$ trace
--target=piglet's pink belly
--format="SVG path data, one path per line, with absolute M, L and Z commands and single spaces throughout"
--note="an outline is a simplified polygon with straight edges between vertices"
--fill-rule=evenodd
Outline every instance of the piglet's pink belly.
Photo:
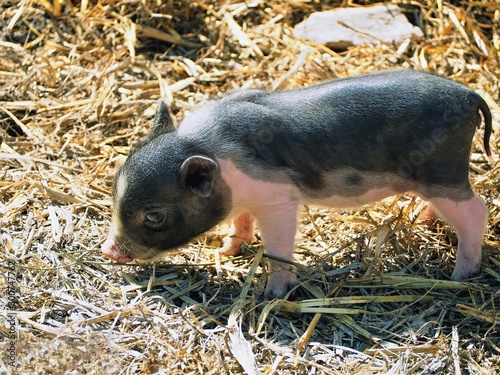
M 338 208 L 353 208 L 381 200 L 387 197 L 392 196 L 399 193 L 390 188 L 385 187 L 383 188 L 376 188 L 369 190 L 365 193 L 361 195 L 354 196 L 350 196 L 334 195 L 324 198 L 319 199 L 311 198 L 305 198 L 305 202 L 312 205 L 319 206 Z
M 311 205 L 338 208 L 351 208 L 374 202 L 399 193 L 389 186 L 367 189 L 361 186 L 363 193 L 356 194 L 350 186 L 343 186 L 339 183 L 346 172 L 342 171 L 325 176 L 325 187 L 316 194 L 322 198 L 307 196 L 300 192 L 299 188 L 290 182 L 275 183 L 255 179 L 247 175 L 229 160 L 219 159 L 218 161 L 222 171 L 222 177 L 231 188 L 233 201 L 235 208 L 231 215 L 249 208 L 253 208 L 306 203 Z M 374 174 L 364 173 L 364 180 L 366 185 L 382 185 L 387 184 L 388 176 L 379 176 Z M 399 182 L 402 187 L 405 182 L 395 175 L 391 180 Z

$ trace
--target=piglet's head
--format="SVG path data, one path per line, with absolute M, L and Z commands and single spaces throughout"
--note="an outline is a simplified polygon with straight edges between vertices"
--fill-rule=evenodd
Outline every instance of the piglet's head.
M 160 100 L 151 133 L 143 142 L 133 149 L 124 163 L 116 173 L 113 186 L 113 209 L 111 226 L 108 237 L 102 247 L 103 254 L 117 262 L 128 262 L 134 259 L 149 260 L 160 256 L 163 252 L 177 248 L 216 225 L 227 216 L 231 208 L 231 194 L 229 188 L 222 179 L 216 160 L 191 139 L 182 138 L 177 133 L 166 105 Z

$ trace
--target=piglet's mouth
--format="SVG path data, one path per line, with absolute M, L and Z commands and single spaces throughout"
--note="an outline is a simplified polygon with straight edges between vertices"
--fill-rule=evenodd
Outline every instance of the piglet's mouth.
M 133 260 L 130 256 L 125 255 L 118 245 L 113 240 L 109 239 L 108 239 L 102 244 L 101 249 L 102 253 L 107 257 L 119 263 L 127 263 L 132 261 Z

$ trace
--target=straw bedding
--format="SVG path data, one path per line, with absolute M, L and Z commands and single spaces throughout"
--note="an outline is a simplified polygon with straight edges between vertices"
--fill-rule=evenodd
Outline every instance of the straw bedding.
M 126 0 L 122 1 L 4 0 L 0 2 L 0 210 L 1 223 L 0 322 L 0 373 L 30 374 L 420 374 L 500 374 L 500 251 L 500 202 L 498 186 L 500 167 L 487 164 L 481 146 L 482 130 L 478 131 L 471 155 L 471 178 L 476 191 L 484 198 L 491 214 L 484 241 L 482 274 L 467 283 L 450 282 L 457 240 L 454 231 L 440 220 L 424 226 L 416 220 L 423 204 L 410 195 L 397 196 L 357 210 L 341 211 L 306 208 L 300 220 L 296 267 L 301 283 L 288 300 L 263 302 L 262 294 L 267 267 L 258 239 L 237 258 L 218 257 L 215 252 L 228 228 L 224 224 L 155 265 L 117 265 L 102 256 L 98 248 L 105 238 L 110 216 L 110 188 L 114 172 L 133 144 L 146 135 L 158 98 L 164 98 L 178 119 L 203 101 L 238 88 L 287 89 L 345 76 L 399 67 L 432 71 L 470 85 L 488 101 L 494 117 L 493 150 L 498 153 L 500 50 L 500 9 L 496 0 L 400 2 L 410 20 L 424 29 L 425 38 L 395 46 L 386 44 L 355 46 L 339 52 L 293 38 L 292 27 L 313 11 L 343 6 L 367 6 L 369 1 L 250 1 L 246 2 Z M 15 368 L 9 354 L 15 346 Z

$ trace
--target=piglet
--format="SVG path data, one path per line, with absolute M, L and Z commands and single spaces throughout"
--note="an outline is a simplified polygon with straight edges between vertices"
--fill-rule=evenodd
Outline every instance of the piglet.
M 133 149 L 116 174 L 113 187 L 113 212 L 110 233 L 102 248 L 104 255 L 118 262 L 153 259 L 166 251 L 183 245 L 226 219 L 232 218 L 232 226 L 220 252 L 226 255 L 237 255 L 243 243 L 251 241 L 257 221 L 264 247 L 269 255 L 288 260 L 292 259 L 299 207 L 304 204 L 344 208 L 362 205 L 404 192 L 412 192 L 424 199 L 456 229 L 458 244 L 455 268 L 451 276 L 454 280 L 466 279 L 480 270 L 482 240 L 486 227 L 488 212 L 483 202 L 473 191 L 469 182 L 468 167 L 471 144 L 476 129 L 481 123 L 480 111 L 485 122 L 484 149 L 490 158 L 489 138 L 492 130 L 492 120 L 489 108 L 480 96 L 467 87 L 447 79 L 419 71 L 398 70 L 339 79 L 294 90 L 273 92 L 248 90 L 234 92 L 187 115 L 178 128 L 174 126 L 168 108 L 160 100 L 150 135 Z M 275 265 L 267 283 L 265 298 L 283 297 L 296 281 L 295 275 L 283 264 Z

